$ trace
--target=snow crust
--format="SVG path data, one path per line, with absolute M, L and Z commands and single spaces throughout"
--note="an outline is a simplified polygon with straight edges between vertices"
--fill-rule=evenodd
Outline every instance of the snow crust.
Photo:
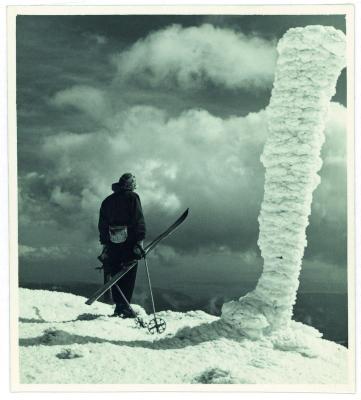
M 237 301 L 226 303 L 222 309 L 222 318 L 243 333 L 253 337 L 258 337 L 278 329 L 287 330 L 292 337 L 291 320 L 299 282 L 299 277 L 306 241 L 306 229 L 311 211 L 312 193 L 320 182 L 318 172 L 322 164 L 320 153 L 324 139 L 324 130 L 331 98 L 334 94 L 338 76 L 346 64 L 345 51 L 346 43 L 344 33 L 332 27 L 316 26 L 289 29 L 277 45 L 278 57 L 274 85 L 269 106 L 267 107 L 268 135 L 261 160 L 266 169 L 264 197 L 259 217 L 260 230 L 258 243 L 264 261 L 263 272 L 255 289 Z
M 147 330 L 136 328 L 133 320 L 125 320 L 109 317 L 114 308 L 102 303 L 95 303 L 90 307 L 85 304 L 85 298 L 70 294 L 39 290 L 20 289 L 19 347 L 20 351 L 20 384 L 54 384 L 99 384 L 150 384 L 260 384 L 279 383 L 300 384 L 347 383 L 347 364 L 348 350 L 341 345 L 322 339 L 316 330 L 300 323 L 291 322 L 292 335 L 280 331 L 257 341 L 241 335 L 219 317 L 212 316 L 202 311 L 191 311 L 184 313 L 163 311 L 158 314 L 167 321 L 167 329 L 162 335 L 151 335 Z M 139 306 L 133 306 L 145 319 L 152 318 Z

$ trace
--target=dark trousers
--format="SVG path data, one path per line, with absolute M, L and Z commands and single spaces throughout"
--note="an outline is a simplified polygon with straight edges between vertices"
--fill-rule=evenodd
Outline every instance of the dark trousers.
M 116 284 L 120 289 L 123 293 L 130 304 L 133 293 L 136 279 L 137 269 L 138 265 L 136 265 L 121 278 Z M 126 305 L 126 303 L 121 295 L 117 289 L 114 285 L 111 289 L 113 299 L 114 303 L 119 304 Z M 119 272 L 117 271 L 110 275 L 112 276 Z
M 107 262 L 104 263 L 104 268 L 105 280 L 109 279 L 116 274 L 122 269 L 122 263 L 128 262 L 134 260 L 134 256 L 131 250 L 133 247 L 125 245 L 113 245 L 109 246 L 108 257 Z M 114 303 L 118 304 L 121 306 L 126 306 L 126 303 L 121 295 L 115 286 L 117 285 L 123 293 L 130 304 L 133 293 L 136 279 L 138 264 L 136 264 L 133 268 L 126 273 L 115 285 L 112 286 L 111 291 L 111 295 Z

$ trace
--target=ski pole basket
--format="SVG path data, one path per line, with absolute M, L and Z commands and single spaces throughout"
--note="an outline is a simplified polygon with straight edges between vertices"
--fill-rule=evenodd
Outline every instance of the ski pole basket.
M 155 317 L 149 321 L 147 326 L 148 330 L 151 334 L 158 333 L 163 333 L 166 329 L 166 321 L 159 317 Z

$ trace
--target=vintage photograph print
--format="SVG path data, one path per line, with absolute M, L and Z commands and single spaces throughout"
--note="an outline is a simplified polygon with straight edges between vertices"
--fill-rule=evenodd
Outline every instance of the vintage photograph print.
M 11 248 L 12 381 L 14 390 L 74 390 L 78 388 L 124 390 L 158 388 L 162 390 L 256 390 L 352 392 L 354 388 L 354 349 L 353 143 L 353 6 L 259 7 L 207 8 L 135 7 L 9 7 L 10 144 Z

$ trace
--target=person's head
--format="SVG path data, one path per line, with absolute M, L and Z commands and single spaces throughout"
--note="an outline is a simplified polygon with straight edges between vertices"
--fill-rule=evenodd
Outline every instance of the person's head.
M 119 189 L 124 190 L 132 190 L 132 191 L 136 189 L 136 180 L 135 176 L 131 173 L 124 173 L 120 178 L 118 182 Z

